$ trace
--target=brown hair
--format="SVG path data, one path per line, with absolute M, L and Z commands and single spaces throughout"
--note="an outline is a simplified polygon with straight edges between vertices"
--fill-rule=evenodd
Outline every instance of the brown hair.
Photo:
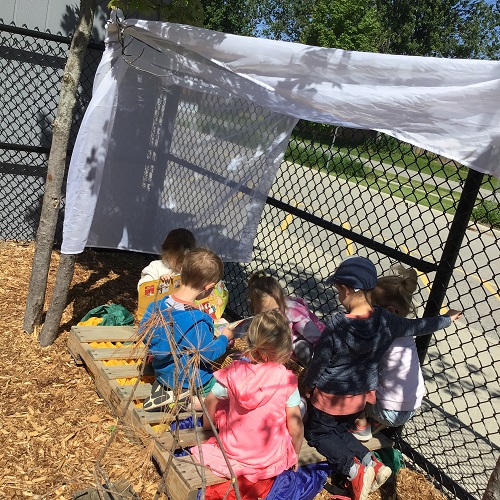
M 196 243 L 195 238 L 192 232 L 183 228 L 178 228 L 170 231 L 167 235 L 162 245 L 162 260 L 174 271 L 178 272 L 181 270 L 185 255 L 191 250 L 196 247 Z
M 221 280 L 223 273 L 223 263 L 219 256 L 209 249 L 205 248 L 195 248 L 186 254 L 181 271 L 181 283 L 194 289 L 201 290 L 207 285 L 211 283 L 216 283 Z
M 417 272 L 412 268 L 405 269 L 402 265 L 396 265 L 391 270 L 394 274 L 381 277 L 378 279 L 376 288 L 372 291 L 372 299 L 374 304 L 384 308 L 392 306 L 398 315 L 404 317 L 409 315 L 416 316 L 416 309 L 412 299 L 418 285 Z
M 283 364 L 287 362 L 290 358 L 292 350 L 292 345 L 290 325 L 287 320 L 279 311 L 273 310 L 256 314 L 249 327 L 247 335 L 248 347 L 245 351 L 245 355 L 257 363 L 272 362 Z
M 285 315 L 285 296 L 282 288 L 278 281 L 274 277 L 266 275 L 263 271 L 258 271 L 249 278 L 248 285 L 248 293 L 250 304 L 250 311 L 255 314 L 261 312 L 262 303 L 264 298 L 267 296 L 273 298 L 278 305 L 278 308 L 281 313 Z

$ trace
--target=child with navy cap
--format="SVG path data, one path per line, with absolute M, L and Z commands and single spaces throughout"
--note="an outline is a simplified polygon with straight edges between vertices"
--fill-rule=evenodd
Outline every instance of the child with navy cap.
M 458 311 L 450 310 L 446 315 L 432 318 L 409 319 L 400 317 L 378 306 L 372 307 L 371 294 L 377 283 L 377 273 L 374 264 L 366 257 L 354 256 L 343 261 L 327 282 L 335 286 L 346 312 L 336 314 L 322 334 L 314 349 L 314 353 L 305 377 L 306 396 L 310 397 L 310 405 L 305 430 L 305 436 L 309 444 L 326 457 L 335 472 L 347 476 L 354 500 L 365 500 L 371 492 L 379 488 L 391 475 L 391 470 L 376 458 L 350 431 L 355 425 L 356 418 L 363 412 L 366 403 L 375 403 L 375 391 L 378 385 L 378 364 L 393 341 L 398 337 L 426 335 L 447 327 L 462 314 Z

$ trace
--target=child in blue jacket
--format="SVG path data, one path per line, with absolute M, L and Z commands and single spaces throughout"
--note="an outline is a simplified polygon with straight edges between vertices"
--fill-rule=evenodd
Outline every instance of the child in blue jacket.
M 366 500 L 369 494 L 379 488 L 391 474 L 391 470 L 376 458 L 350 431 L 367 403 L 375 404 L 375 391 L 378 386 L 378 365 L 389 347 L 395 339 L 404 336 L 410 337 L 428 334 L 447 327 L 462 315 L 458 310 L 450 310 L 444 316 L 414 319 L 403 318 L 377 306 L 372 307 L 371 294 L 377 283 L 377 274 L 374 264 L 367 258 L 354 256 L 344 260 L 327 281 L 335 286 L 339 295 L 339 302 L 346 308 L 346 313 L 340 313 L 334 316 L 314 348 L 314 353 L 303 382 L 306 394 L 310 399 L 305 435 L 307 442 L 325 456 L 335 472 L 348 477 L 353 500 Z
M 200 388 L 202 397 L 210 391 L 214 383 L 212 362 L 225 353 L 228 343 L 233 337 L 233 331 L 227 326 L 218 337 L 214 338 L 214 326 L 213 319 L 194 304 L 194 300 L 200 300 L 208 296 L 223 276 L 223 264 L 220 258 L 211 250 L 203 248 L 195 248 L 185 256 L 181 272 L 181 286 L 175 293 L 149 305 L 139 327 L 139 333 L 146 333 L 146 341 L 150 340 L 149 352 L 152 356 L 152 364 L 156 378 L 150 396 L 145 399 L 143 408 L 148 411 L 161 411 L 174 401 L 177 395 L 178 400 L 187 398 L 194 388 Z

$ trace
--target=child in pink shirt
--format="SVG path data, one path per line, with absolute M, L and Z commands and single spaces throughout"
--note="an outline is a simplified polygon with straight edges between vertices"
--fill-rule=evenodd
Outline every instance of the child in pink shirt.
M 303 425 L 299 407 L 300 403 L 297 377 L 282 365 L 290 358 L 291 348 L 290 330 L 286 319 L 278 311 L 269 311 L 255 315 L 248 330 L 248 348 L 244 355 L 251 361 L 235 360 L 231 365 L 214 373 L 217 381 L 204 402 L 206 410 L 203 419 L 203 427 L 207 430 L 216 427 L 228 460 L 236 477 L 242 476 L 252 482 L 274 477 L 285 470 L 298 467 L 298 457 L 303 439 Z M 203 459 L 197 446 L 190 451 L 197 460 L 210 468 L 214 474 L 224 477 L 231 477 L 228 465 L 216 440 L 214 436 L 201 446 Z
M 285 296 L 283 289 L 275 278 L 260 271 L 251 276 L 248 283 L 248 293 L 250 301 L 250 309 L 253 314 L 269 310 L 279 310 L 288 320 L 291 328 L 292 344 L 292 358 L 304 366 L 308 365 L 311 358 L 314 346 L 318 341 L 323 331 L 326 327 L 309 309 L 308 305 L 304 299 L 297 297 Z

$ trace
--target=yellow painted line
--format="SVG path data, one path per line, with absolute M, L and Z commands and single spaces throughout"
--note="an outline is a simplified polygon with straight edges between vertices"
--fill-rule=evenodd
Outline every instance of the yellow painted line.
M 353 243 L 351 239 L 345 238 L 346 244 L 346 255 L 348 256 L 353 255 Z M 342 227 L 347 230 L 350 230 L 351 228 L 350 224 L 347 222 L 342 222 Z
M 281 224 L 280 227 L 281 227 L 281 231 L 284 232 L 288 227 L 292 221 L 293 220 L 293 216 L 292 214 L 288 214 Z M 299 202 L 294 202 L 293 204 L 295 208 L 299 207 L 300 205 L 304 205 L 303 203 Z
M 493 295 L 493 297 L 500 301 L 500 297 L 499 290 L 495 288 L 495 285 L 492 285 L 491 282 L 482 280 L 483 279 L 479 277 L 481 276 L 473 275 L 468 275 L 468 277 L 473 279 L 477 281 Z
M 292 222 L 293 218 L 293 216 L 292 214 L 288 214 L 281 224 L 281 230 L 284 231 L 287 229 L 288 225 Z
M 492 293 L 492 294 L 496 299 L 500 301 L 500 294 L 499 294 L 497 289 L 494 288 L 494 286 L 490 285 L 490 283 L 491 282 L 479 280 L 485 288 Z

